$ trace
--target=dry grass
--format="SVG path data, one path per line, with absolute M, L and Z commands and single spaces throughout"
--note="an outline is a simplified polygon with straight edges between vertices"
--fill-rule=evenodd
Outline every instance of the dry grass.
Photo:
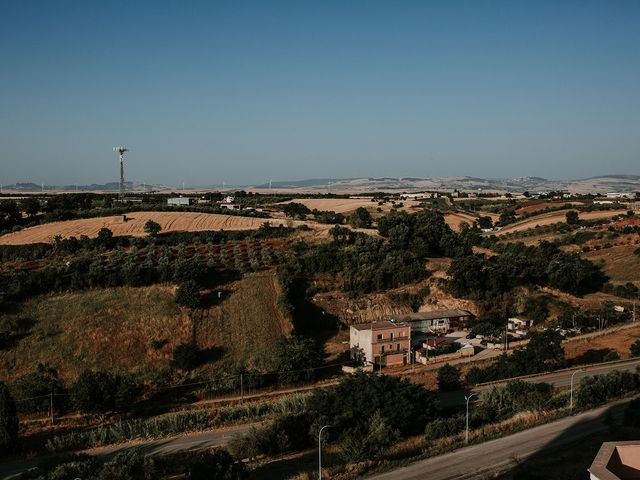
M 33 326 L 27 336 L 0 352 L 0 378 L 10 381 L 33 370 L 39 362 L 57 369 L 62 379 L 66 381 L 72 380 L 86 368 L 125 371 L 144 376 L 168 367 L 174 347 L 191 339 L 192 325 L 186 312 L 174 303 L 174 286 L 152 286 L 138 288 L 122 287 L 37 297 L 24 303 L 13 316 L 32 318 Z M 243 279 L 224 286 L 227 297 L 218 305 L 204 311 L 203 316 L 197 316 L 196 340 L 199 347 L 203 349 L 222 347 L 223 365 L 266 352 L 279 335 L 291 332 L 291 323 L 279 311 L 276 306 L 279 291 L 273 274 L 247 274 Z M 150 344 L 153 340 L 161 342 L 162 346 L 156 349 Z
M 279 220 L 216 214 L 210 214 L 191 212 L 145 212 L 141 211 L 127 214 L 128 221 L 124 222 L 121 216 L 115 216 L 85 219 L 49 223 L 29 228 L 0 237 L 0 244 L 24 244 L 42 242 L 52 242 L 55 235 L 60 235 L 64 238 L 83 235 L 90 237 L 95 237 L 101 228 L 108 228 L 117 236 L 145 236 L 144 225 L 150 219 L 160 224 L 163 232 L 181 231 L 242 230 L 255 230 L 267 221 L 275 226 L 281 224 L 296 226 L 302 222 L 286 222 Z
M 634 282 L 640 286 L 640 256 L 632 254 L 639 246 L 635 244 L 627 244 L 625 245 L 617 245 L 610 248 L 605 248 L 598 250 L 593 250 L 587 253 L 583 254 L 583 257 L 596 263 L 601 265 L 605 274 L 610 277 L 612 283 L 619 283 Z
M 580 356 L 589 350 L 612 349 L 617 351 L 621 358 L 630 358 L 630 348 L 633 343 L 640 338 L 640 326 L 618 331 L 597 337 L 582 339 L 571 340 L 564 343 L 566 358 L 571 359 Z
M 454 231 L 460 231 L 461 223 L 467 223 L 470 227 L 477 219 L 477 218 L 469 214 L 457 212 L 453 213 L 447 213 L 444 215 L 445 221 Z
M 277 305 L 280 289 L 274 274 L 257 273 L 246 276 L 240 281 L 225 285 L 223 289 L 228 297 L 219 305 L 209 308 L 204 314 L 197 327 L 198 344 L 201 348 L 222 347 L 227 358 L 234 361 L 245 361 L 267 353 L 279 336 L 291 333 L 293 329 L 292 322 L 282 314 Z
M 34 324 L 30 332 L 13 347 L 0 352 L 0 371 L 3 378 L 9 380 L 34 370 L 38 363 L 47 364 L 57 369 L 63 380 L 71 380 L 87 367 L 132 372 L 167 366 L 170 349 L 190 336 L 190 324 L 187 317 L 174 302 L 172 289 L 166 285 L 140 288 L 125 287 L 66 294 L 55 294 L 33 298 L 23 304 L 15 315 L 32 319 Z M 151 339 L 168 339 L 168 344 L 161 350 L 154 350 L 150 345 Z

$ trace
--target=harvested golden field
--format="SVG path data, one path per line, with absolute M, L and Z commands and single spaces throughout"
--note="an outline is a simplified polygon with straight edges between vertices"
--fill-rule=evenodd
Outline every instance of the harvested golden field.
M 380 206 L 377 201 L 371 201 L 371 198 L 313 198 L 311 199 L 295 199 L 288 202 L 284 202 L 280 205 L 293 202 L 303 204 L 312 210 L 316 209 L 322 211 L 332 211 L 337 213 L 348 214 L 354 211 L 359 207 L 363 207 L 370 211 L 372 214 L 377 213 L 376 210 L 379 206 L 385 212 L 390 211 L 393 206 L 391 202 L 387 202 Z M 418 206 L 419 202 L 412 200 L 397 201 L 404 206 L 398 210 L 412 210 L 412 208 Z
M 640 245 L 632 244 L 626 245 L 617 245 L 610 248 L 603 248 L 599 250 L 594 250 L 582 254 L 583 257 L 597 264 L 602 266 L 604 273 L 609 276 L 612 283 L 620 283 L 633 282 L 640 286 L 640 256 L 632 254 Z
M 10 381 L 34 370 L 39 362 L 57 369 L 61 378 L 66 381 L 71 381 L 86 368 L 130 372 L 146 378 L 169 367 L 173 349 L 179 344 L 191 340 L 193 328 L 186 311 L 174 303 L 174 286 L 158 285 L 138 288 L 125 287 L 102 289 L 73 293 L 48 295 L 34 298 L 22 304 L 17 312 L 4 316 L 2 320 L 4 324 L 22 319 L 26 332 L 4 343 L 4 347 L 0 352 L 0 378 Z M 222 363 L 215 362 L 201 368 L 219 368 L 267 351 L 279 335 L 290 333 L 292 329 L 291 323 L 277 309 L 278 287 L 273 274 L 249 274 L 240 280 L 221 286 L 224 295 L 221 302 L 196 314 L 196 342 L 201 349 L 217 350 Z M 210 297 L 217 297 L 215 291 Z
M 444 215 L 445 221 L 454 231 L 459 231 L 462 223 L 467 223 L 470 227 L 477 219 L 477 218 L 469 214 L 457 212 L 453 213 L 447 213 Z
M 282 220 L 190 212 L 141 212 L 128 213 L 126 222 L 122 220 L 122 216 L 115 216 L 55 222 L 29 228 L 0 237 L 0 244 L 23 244 L 43 242 L 52 242 L 55 235 L 60 235 L 64 238 L 83 235 L 90 237 L 95 237 L 101 228 L 108 228 L 117 236 L 145 236 L 144 225 L 150 219 L 160 224 L 163 232 L 179 231 L 236 230 L 252 230 L 257 229 L 264 223 L 268 221 L 275 226 L 288 223 Z M 294 227 L 301 222 L 293 222 Z
M 537 226 L 541 226 L 564 222 L 566 221 L 566 212 L 569 210 L 559 210 L 530 218 L 508 225 L 500 230 L 497 234 L 502 234 L 512 232 L 523 231 Z M 602 210 L 604 211 L 581 212 L 579 215 L 580 219 L 585 220 L 604 219 L 613 217 L 617 215 L 626 214 L 626 210 Z

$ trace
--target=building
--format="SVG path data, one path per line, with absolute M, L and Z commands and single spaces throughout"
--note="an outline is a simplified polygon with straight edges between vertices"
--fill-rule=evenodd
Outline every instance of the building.
M 588 470 L 589 471 L 591 480 L 625 480 L 640 479 L 640 441 L 615 442 L 604 442 Z
M 526 336 L 533 325 L 533 321 L 527 318 L 521 317 L 514 317 L 508 319 L 507 328 L 508 332 L 514 335 L 519 336 Z
M 397 317 L 398 321 L 406 322 L 410 324 L 414 341 L 420 343 L 429 333 L 444 333 L 466 327 L 473 316 L 469 311 L 463 310 L 438 310 L 438 311 L 414 313 Z
M 234 210 L 240 210 L 242 209 L 242 205 L 238 203 L 228 203 L 222 202 L 224 203 L 220 203 L 220 207 L 225 209 Z
M 170 206 L 187 206 L 192 205 L 195 203 L 196 199 L 191 197 L 173 197 L 167 199 L 167 204 Z
M 383 321 L 370 323 L 353 325 L 350 328 L 350 346 L 353 358 L 357 351 L 364 355 L 364 360 L 370 364 L 389 366 L 396 365 L 403 365 L 408 363 L 411 338 L 411 328 L 408 323 L 391 321 Z

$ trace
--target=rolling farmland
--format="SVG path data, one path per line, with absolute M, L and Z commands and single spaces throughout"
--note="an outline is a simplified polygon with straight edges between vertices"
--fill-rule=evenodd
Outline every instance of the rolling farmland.
M 44 242 L 52 242 L 55 236 L 59 235 L 65 238 L 84 235 L 91 237 L 95 237 L 101 228 L 109 228 L 115 236 L 145 236 L 144 225 L 149 219 L 161 224 L 162 232 L 181 231 L 202 231 L 223 230 L 232 231 L 257 229 L 263 224 L 269 221 L 272 225 L 287 224 L 284 220 L 247 217 L 218 214 L 210 214 L 190 212 L 132 212 L 127 215 L 128 221 L 123 221 L 121 216 L 114 216 L 56 222 L 40 225 L 15 232 L 0 237 L 0 245 L 21 244 Z M 294 226 L 302 222 L 293 222 Z

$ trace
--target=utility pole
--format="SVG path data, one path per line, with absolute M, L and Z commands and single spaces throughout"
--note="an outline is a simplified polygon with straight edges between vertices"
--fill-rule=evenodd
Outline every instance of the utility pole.
M 51 425 L 54 425 L 54 419 L 53 400 L 53 389 L 50 394 L 50 417 Z
M 242 404 L 244 400 L 244 396 L 243 379 L 243 373 L 241 373 L 240 376 L 240 382 L 241 398 L 241 402 Z

